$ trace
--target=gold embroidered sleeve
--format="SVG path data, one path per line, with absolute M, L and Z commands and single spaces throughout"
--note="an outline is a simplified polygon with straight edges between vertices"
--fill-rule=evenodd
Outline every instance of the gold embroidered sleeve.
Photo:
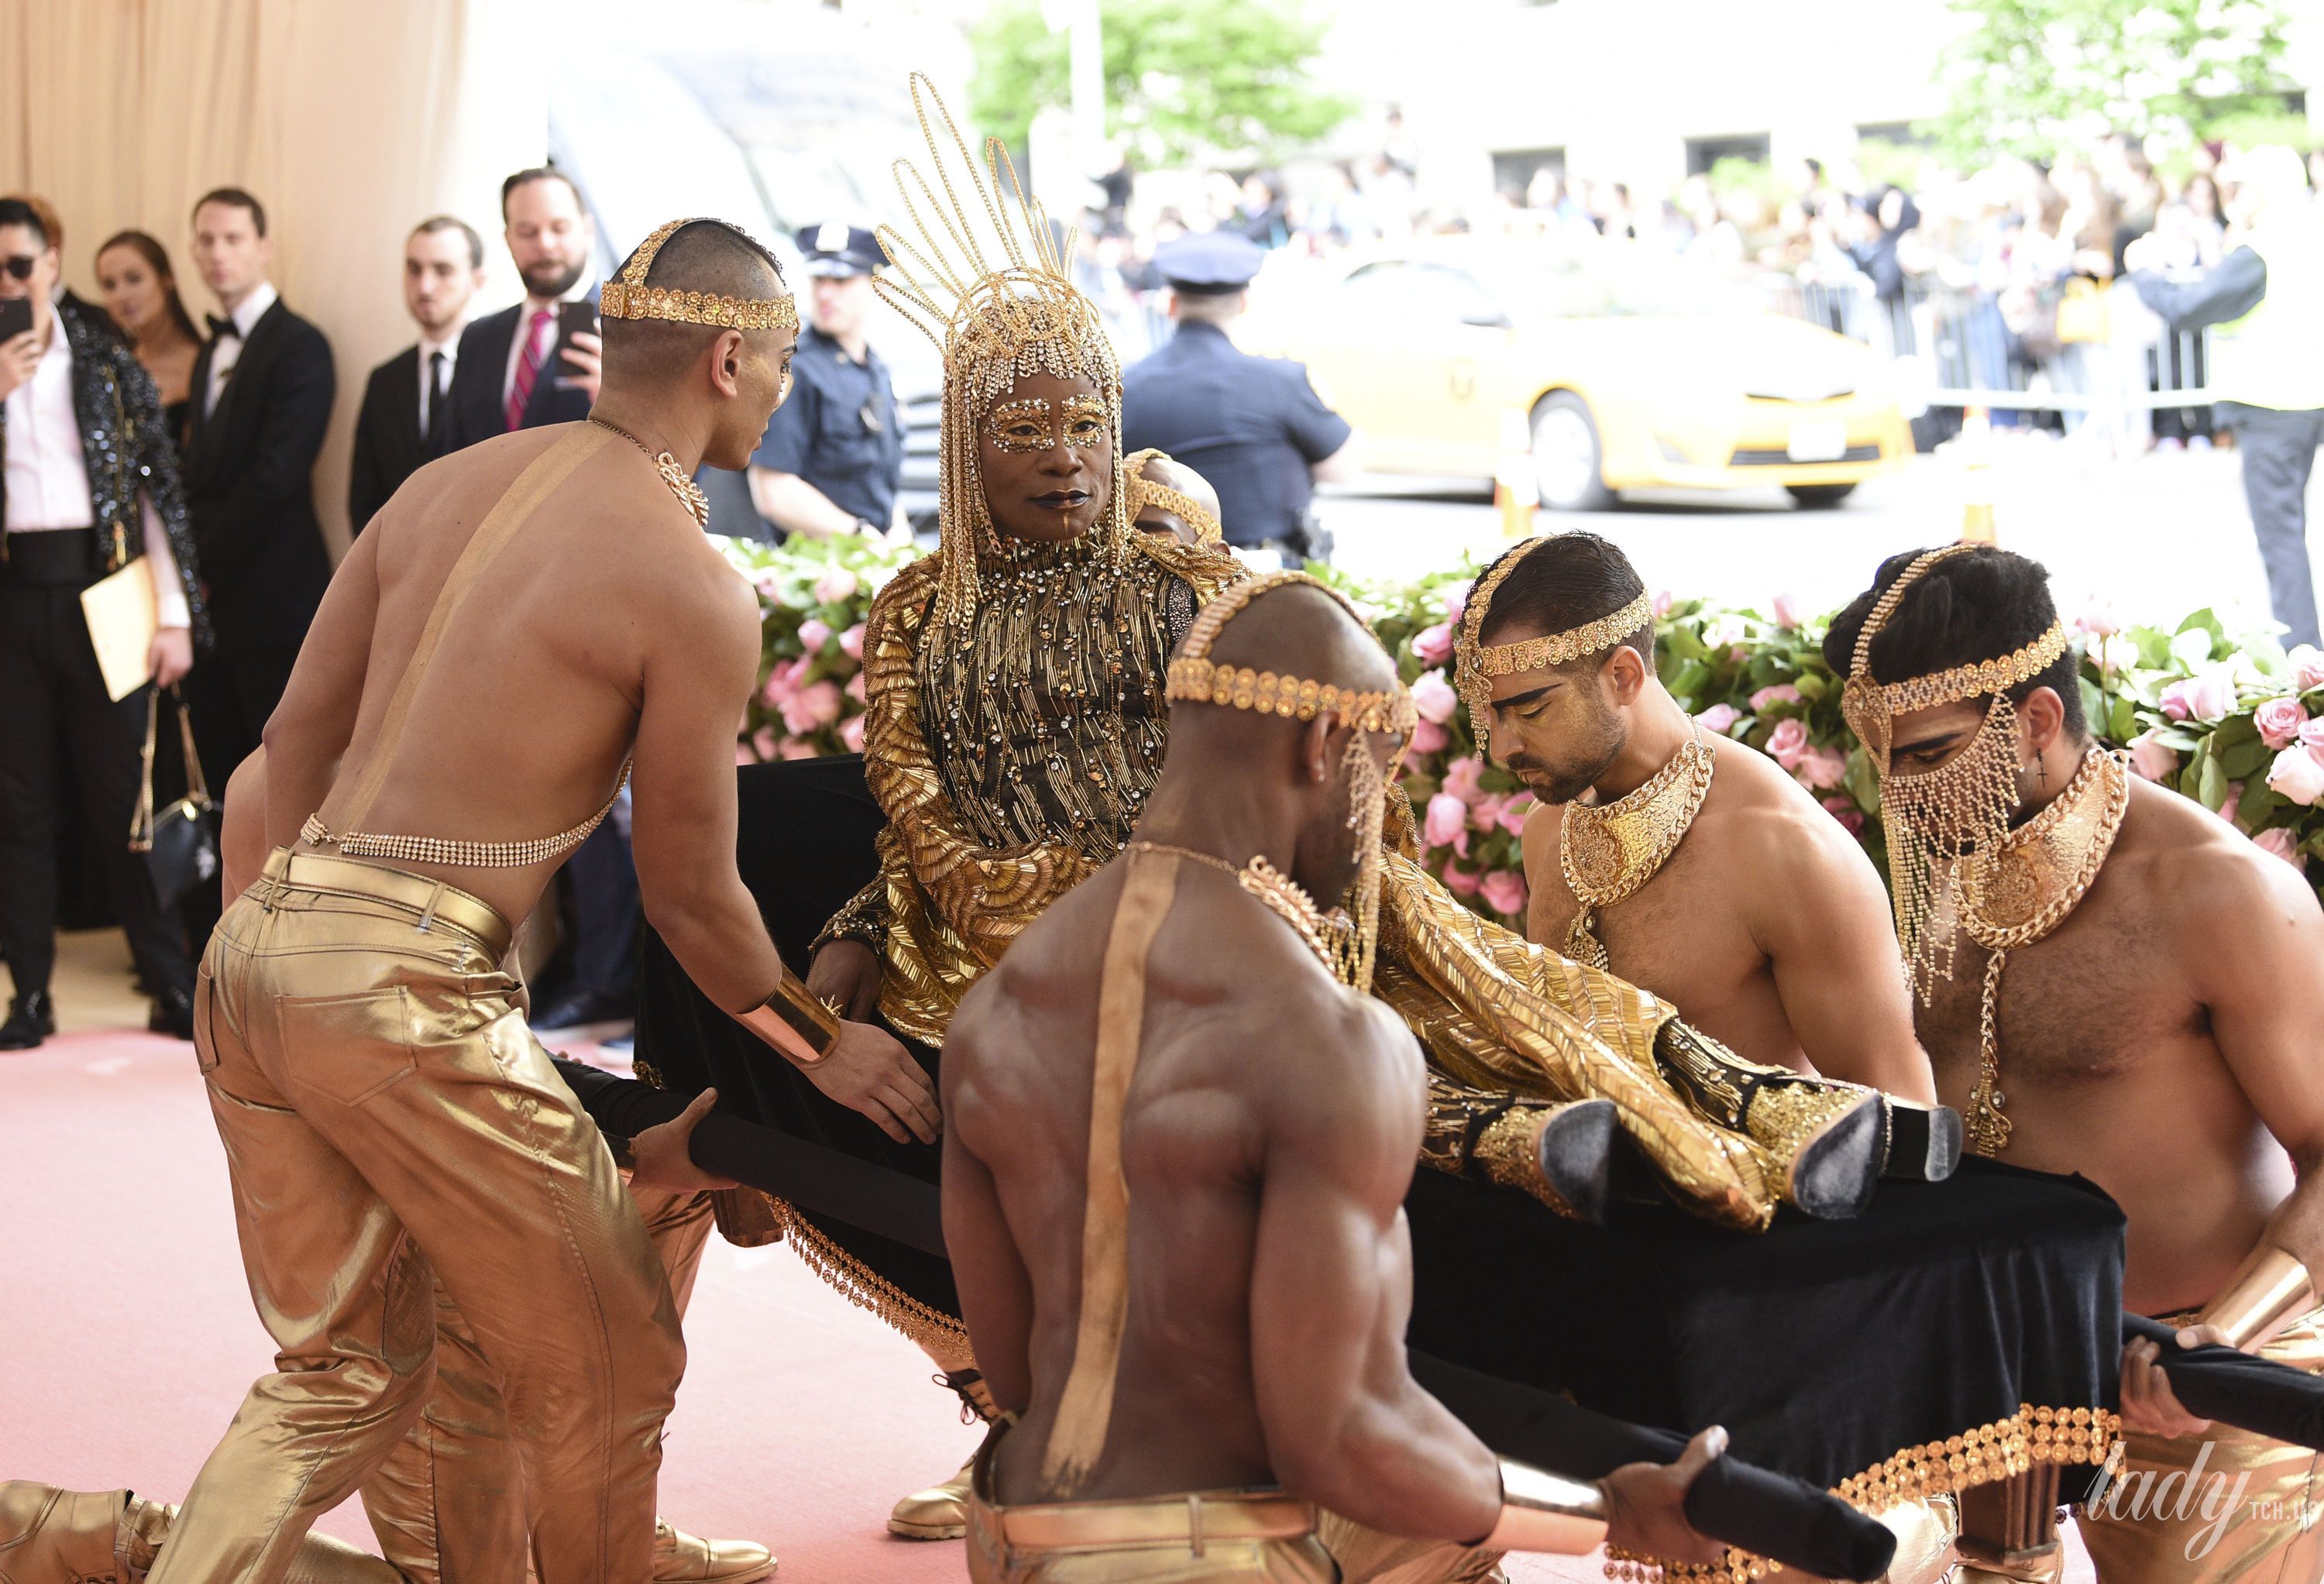
M 844 940 L 862 944 L 877 954 L 883 953 L 887 935 L 887 884 L 884 875 L 868 883 L 827 921 L 810 946 L 810 957 L 833 942 Z

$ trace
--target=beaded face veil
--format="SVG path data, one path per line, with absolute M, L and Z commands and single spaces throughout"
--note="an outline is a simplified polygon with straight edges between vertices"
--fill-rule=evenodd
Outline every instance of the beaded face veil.
M 1094 305 L 1070 282 L 1073 234 L 1056 238 L 1042 206 L 1029 199 L 1001 141 L 987 140 L 982 173 L 931 82 L 916 72 L 909 82 L 936 186 L 908 159 L 895 162 L 898 184 L 915 236 L 886 225 L 876 234 L 894 270 L 874 279 L 875 290 L 935 342 L 945 361 L 939 489 L 940 574 L 935 612 L 938 622 L 964 622 L 976 607 L 979 557 L 1002 555 L 977 465 L 977 436 L 988 420 L 1033 403 L 1010 400 L 1017 380 L 1038 374 L 1089 381 L 1099 396 L 1069 399 L 1060 426 L 1065 445 L 1084 432 L 1111 435 L 1113 488 L 1097 532 L 1109 553 L 1119 555 L 1130 535 L 1120 442 L 1120 368 Z M 1035 425 L 1047 431 L 1045 403 Z

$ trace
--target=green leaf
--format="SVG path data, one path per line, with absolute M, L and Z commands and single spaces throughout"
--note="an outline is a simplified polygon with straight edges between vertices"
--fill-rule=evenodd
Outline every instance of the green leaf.
M 2194 618 L 2190 618 L 2190 625 L 2183 626 L 2170 641 L 2170 653 L 2172 659 L 2190 670 L 2206 663 L 2212 657 L 2215 636 L 2211 629 L 2194 622 Z
M 2218 759 L 2207 753 L 2201 760 L 2197 789 L 2198 799 L 2208 808 L 2216 813 L 2223 807 L 2228 795 L 2229 778 Z

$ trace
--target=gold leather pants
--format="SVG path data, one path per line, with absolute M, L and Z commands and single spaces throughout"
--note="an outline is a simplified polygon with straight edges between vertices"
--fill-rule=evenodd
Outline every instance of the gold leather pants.
M 1495 1578 L 1504 1552 L 1472 1543 L 1407 1539 L 1368 1528 L 1327 1511 L 1319 1512 L 1319 1535 L 1338 1567 L 1341 1584 L 1482 1584 Z
M 254 1300 L 278 1347 L 276 1372 L 260 1379 L 196 1480 L 152 1577 L 152 1584 L 277 1584 L 311 1521 L 354 1492 L 392 1452 L 424 1407 L 436 1378 L 438 1280 L 501 1388 L 540 1584 L 621 1584 L 650 1577 L 660 1432 L 685 1362 L 670 1289 L 603 1140 L 527 1029 L 504 972 L 508 926 L 484 904 L 438 882 L 383 865 L 278 851 L 214 932 L 197 981 L 197 1051 L 228 1160 L 240 1239 Z
M 969 1505 L 968 1569 L 971 1584 L 1192 1584 L 1213 1580 L 1255 1584 L 1333 1584 L 1340 1575 L 1316 1534 L 1314 1506 L 1273 1491 L 1232 1490 L 1126 1499 L 998 1506 L 990 1495 L 990 1458 L 1001 1432 L 989 1437 L 975 1460 Z
M 2097 1502 L 2077 1510 L 2077 1521 L 2100 1584 L 2209 1584 L 2233 1579 L 2254 1584 L 2312 1584 L 2324 1575 L 2324 1454 L 2216 1423 L 2200 1435 L 2173 1439 L 2126 1432 L 2126 1458 L 2112 1486 Z M 2294 1322 L 2260 1349 L 2262 1356 L 2314 1374 L 2324 1369 L 2324 1309 Z

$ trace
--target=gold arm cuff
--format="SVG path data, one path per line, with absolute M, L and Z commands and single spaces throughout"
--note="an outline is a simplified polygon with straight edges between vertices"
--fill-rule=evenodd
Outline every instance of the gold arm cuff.
M 1608 1526 L 1608 1506 L 1601 1487 L 1558 1476 L 1511 1460 L 1499 1461 L 1503 1502 L 1500 1518 L 1480 1549 L 1491 1552 L 1523 1551 L 1586 1555 L 1603 1543 Z
M 2196 1323 L 2213 1325 L 2226 1334 L 2229 1344 L 2246 1351 L 2270 1340 L 2292 1319 L 2317 1307 L 2319 1297 L 2310 1271 L 2294 1255 L 2278 1248 L 2264 1245 L 2252 1252 L 2218 1295 L 2199 1313 Z
M 802 981 L 786 970 L 780 983 L 761 1005 L 735 1016 L 737 1020 L 777 1049 L 788 1049 L 779 1031 L 787 1030 L 804 1042 L 814 1054 L 807 1061 L 818 1061 L 826 1055 L 840 1034 L 841 1020 L 836 1011 L 807 992 Z

